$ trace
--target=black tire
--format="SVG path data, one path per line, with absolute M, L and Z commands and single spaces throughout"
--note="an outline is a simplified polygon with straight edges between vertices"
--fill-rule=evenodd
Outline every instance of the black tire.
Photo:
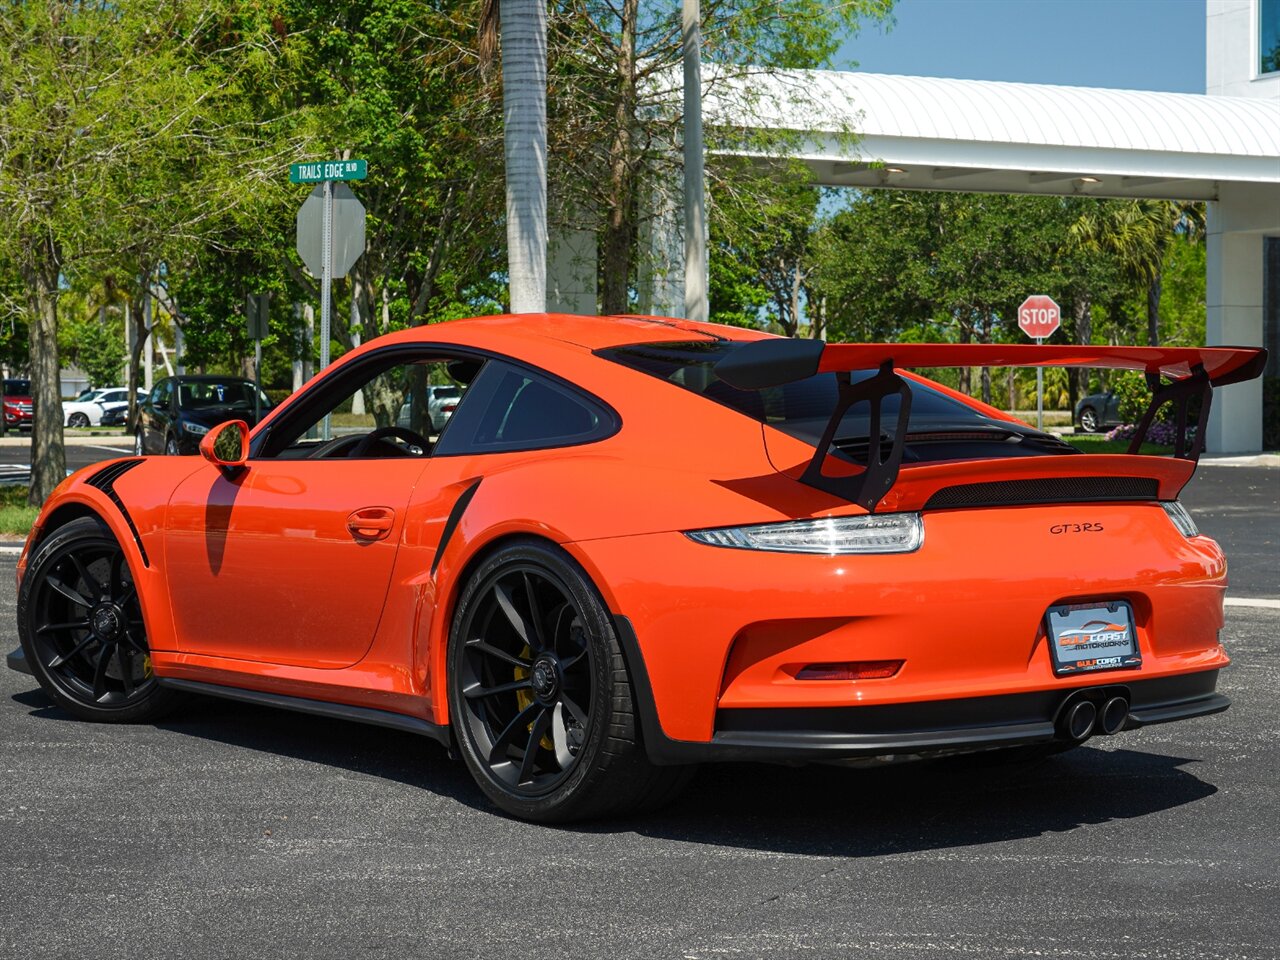
M 165 447 L 165 455 L 170 456 L 176 456 L 180 455 L 178 443 L 176 438 L 171 435 L 166 438 Z
M 141 456 L 145 455 L 145 447 L 143 430 L 139 429 L 135 434 L 134 452 L 135 456 Z
M 90 419 L 84 412 L 74 412 L 69 416 L 67 426 L 74 428 L 85 428 L 90 426 Z
M 693 774 L 692 768 L 654 766 L 645 755 L 625 661 L 607 608 L 589 578 L 568 555 L 546 542 L 531 539 L 509 542 L 483 561 L 464 585 L 453 617 L 447 665 L 450 718 L 459 750 L 479 787 L 500 809 L 516 817 L 537 822 L 562 822 L 651 810 L 673 798 Z
M 96 518 L 83 517 L 58 528 L 36 547 L 18 595 L 17 618 L 20 640 L 26 662 L 47 694 L 60 706 L 78 718 L 98 722 L 145 722 L 166 714 L 182 696 L 159 685 L 151 671 L 144 624 L 126 555 L 108 528 Z
M 1096 411 L 1091 407 L 1086 406 L 1081 410 L 1079 418 L 1080 425 L 1082 430 L 1088 433 L 1096 433 L 1100 428 L 1100 423 Z

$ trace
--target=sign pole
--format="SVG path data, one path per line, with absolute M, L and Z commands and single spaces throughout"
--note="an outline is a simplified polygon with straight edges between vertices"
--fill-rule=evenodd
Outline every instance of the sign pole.
M 1036 369 L 1037 391 L 1037 429 L 1043 431 L 1044 427 L 1043 420 L 1043 366 L 1038 365 Z M 1043 338 L 1037 336 L 1036 341 L 1037 345 L 1043 345 Z
M 254 379 L 255 385 L 254 408 L 255 426 L 261 419 L 261 380 L 260 371 L 262 355 L 262 340 L 259 338 L 255 338 L 255 375 Z
M 321 281 L 321 323 L 320 364 L 322 372 L 330 363 L 331 286 L 332 270 L 333 184 L 332 180 L 325 179 L 323 183 L 322 272 Z M 331 423 L 330 414 L 326 413 L 323 424 L 322 438 L 327 441 L 331 438 Z

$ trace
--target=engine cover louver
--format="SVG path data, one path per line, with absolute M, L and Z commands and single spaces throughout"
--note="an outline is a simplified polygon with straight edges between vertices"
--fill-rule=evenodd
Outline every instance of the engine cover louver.
M 1058 477 L 1052 478 L 994 481 L 950 486 L 937 491 L 926 502 L 924 509 L 939 509 L 1018 505 L 1126 501 L 1149 501 L 1158 499 L 1159 484 L 1156 479 L 1143 477 Z

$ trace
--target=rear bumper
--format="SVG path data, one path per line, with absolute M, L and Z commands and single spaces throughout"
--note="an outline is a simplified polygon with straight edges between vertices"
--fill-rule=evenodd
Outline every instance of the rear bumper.
M 911 703 L 832 707 L 801 707 L 718 709 L 714 732 L 709 742 L 671 739 L 662 730 L 638 642 L 626 617 L 614 618 L 633 679 L 646 751 L 656 764 L 678 764 L 723 761 L 825 762 L 893 755 L 939 755 L 1059 740 L 1058 721 L 1068 703 L 1082 697 L 1102 700 L 1119 695 L 1130 701 L 1130 711 L 1124 730 L 1223 712 L 1231 702 L 1216 691 L 1218 669 L 1158 678 L 1125 680 L 1123 672 L 1097 676 L 1097 685 L 989 696 L 946 699 Z

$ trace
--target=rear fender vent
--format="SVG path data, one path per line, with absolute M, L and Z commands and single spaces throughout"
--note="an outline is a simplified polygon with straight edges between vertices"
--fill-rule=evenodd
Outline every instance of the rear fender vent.
M 951 486 L 936 491 L 925 504 L 924 510 L 995 506 L 1123 501 L 1152 501 L 1158 499 L 1159 483 L 1157 479 L 1144 477 L 1058 477 L 1024 480 L 995 481 Z
M 112 463 L 88 477 L 85 483 L 102 491 L 118 509 L 127 524 L 138 547 L 144 566 L 149 567 L 149 560 L 138 531 L 129 513 L 114 488 L 114 483 L 121 476 L 145 461 L 140 458 L 122 460 Z

